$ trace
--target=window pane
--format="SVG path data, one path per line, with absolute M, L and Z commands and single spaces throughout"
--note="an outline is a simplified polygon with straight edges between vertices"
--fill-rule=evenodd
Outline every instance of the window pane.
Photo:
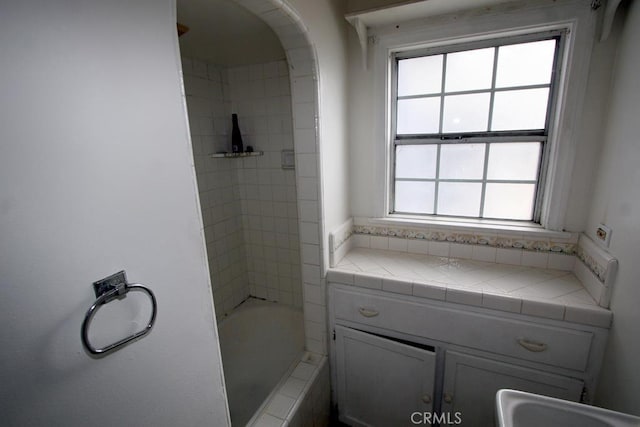
M 437 133 L 439 130 L 439 121 L 440 97 L 434 97 L 432 98 L 427 98 L 398 100 L 397 107 L 397 134 Z
M 460 132 L 487 131 L 488 125 L 488 118 L 490 97 L 489 93 L 448 96 L 445 97 L 444 110 L 443 133 Z
M 395 186 L 395 196 L 394 209 L 398 212 L 433 214 L 433 210 L 435 189 L 435 182 L 396 181 Z
M 489 154 L 487 178 L 499 180 L 536 180 L 538 175 L 538 171 L 541 149 L 541 143 L 536 142 L 526 143 L 509 143 L 491 144 Z
M 485 151 L 485 144 L 446 144 L 441 146 L 440 167 L 439 177 L 443 179 L 482 179 L 483 175 Z
M 544 129 L 546 120 L 547 108 L 549 89 L 547 88 L 534 89 L 507 91 L 495 93 L 492 123 L 492 131 L 513 130 L 521 130 Z
M 484 89 L 489 89 L 492 83 L 493 65 L 495 48 L 487 48 L 453 53 L 447 55 L 445 86 L 445 92 Z
M 488 183 L 486 186 L 484 208 L 483 216 L 487 218 L 512 219 L 519 220 L 531 220 L 533 216 L 533 210 L 535 191 L 535 184 L 494 184 Z
M 398 60 L 398 96 L 440 93 L 442 82 L 442 67 L 443 55 L 431 56 Z
M 462 183 L 442 182 L 439 184 L 438 197 L 438 214 L 459 216 L 478 217 L 479 215 L 482 185 L 479 183 Z
M 496 81 L 496 87 L 508 87 L 539 84 L 549 84 L 551 80 L 552 69 L 556 43 L 555 39 L 543 41 L 513 45 L 499 47 L 497 72 Z
M 416 146 L 400 145 L 396 147 L 396 165 L 395 174 L 396 178 L 435 178 L 437 147 L 436 145 L 420 145 Z

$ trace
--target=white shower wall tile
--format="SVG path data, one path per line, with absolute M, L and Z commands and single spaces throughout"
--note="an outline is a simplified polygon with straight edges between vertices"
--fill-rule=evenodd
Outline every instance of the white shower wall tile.
M 232 97 L 231 110 L 238 115 L 244 146 L 251 145 L 255 150 L 264 152 L 264 156 L 244 159 L 238 163 L 237 176 L 239 192 L 247 202 L 241 205 L 243 221 L 248 221 L 250 229 L 245 232 L 245 243 L 249 257 L 247 264 L 249 286 L 268 299 L 301 306 L 303 301 L 300 261 L 297 196 L 295 170 L 281 169 L 281 149 L 293 149 L 292 107 L 286 61 L 276 61 L 268 63 L 228 68 L 228 75 Z M 266 266 L 266 272 L 260 271 L 262 266 Z
M 305 264 L 317 265 L 318 267 L 320 264 L 320 249 L 319 245 L 307 244 L 302 244 L 301 250 L 302 256 L 302 262 Z
M 302 307 L 302 289 L 295 171 L 280 169 L 280 153 L 283 148 L 293 149 L 293 127 L 288 67 L 285 61 L 228 68 L 191 58 L 184 58 L 183 70 L 190 126 L 212 285 L 218 319 L 251 294 L 255 296 Z M 212 159 L 209 154 L 219 151 L 230 151 L 230 116 L 232 112 L 238 114 L 244 144 L 265 152 L 263 157 L 239 159 Z M 311 159 L 303 159 L 307 167 Z
M 304 177 L 317 177 L 317 159 L 315 154 L 304 153 L 296 155 L 296 160 L 298 168 L 298 172 L 299 176 Z
M 314 201 L 318 200 L 318 194 L 317 179 L 313 178 L 303 177 L 299 177 L 299 183 L 298 196 L 300 200 Z
M 294 136 L 296 143 L 296 149 L 298 153 L 316 153 L 316 136 L 315 129 L 311 127 L 307 128 L 303 128 L 299 129 L 297 127 L 294 131 Z
M 319 245 L 319 224 L 314 222 L 301 222 L 300 227 L 301 241 L 302 243 L 313 244 Z
M 304 297 L 305 301 L 320 305 L 325 305 L 325 297 L 322 286 L 306 283 L 304 283 Z
M 249 296 L 246 267 L 244 267 L 246 255 L 242 228 L 240 200 L 238 196 L 237 181 L 234 164 L 223 159 L 213 159 L 208 155 L 213 152 L 227 149 L 229 126 L 230 99 L 223 96 L 224 92 L 229 93 L 228 84 L 221 77 L 224 73 L 224 67 L 191 58 L 183 58 L 183 69 L 185 90 L 194 158 L 199 191 L 211 281 L 213 290 L 216 314 L 220 318 Z
M 315 104 L 311 102 L 305 103 L 296 103 L 294 106 L 293 118 L 294 120 L 294 129 L 315 129 Z

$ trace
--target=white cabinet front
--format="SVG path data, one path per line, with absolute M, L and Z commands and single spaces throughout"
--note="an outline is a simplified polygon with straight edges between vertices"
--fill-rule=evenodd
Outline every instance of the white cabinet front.
M 370 334 L 337 325 L 335 329 L 336 337 L 335 349 L 336 353 L 338 388 L 338 408 L 341 421 L 353 426 L 412 426 L 411 416 L 420 417 L 425 413 L 432 412 L 436 356 L 434 352 Z
M 494 420 L 496 392 L 502 388 L 510 388 L 579 402 L 583 387 L 583 382 L 576 379 L 552 374 L 511 364 L 451 351 L 446 352 L 443 394 L 442 399 L 442 412 L 451 414 L 452 420 L 457 415 L 464 426 L 492 427 L 496 425 Z

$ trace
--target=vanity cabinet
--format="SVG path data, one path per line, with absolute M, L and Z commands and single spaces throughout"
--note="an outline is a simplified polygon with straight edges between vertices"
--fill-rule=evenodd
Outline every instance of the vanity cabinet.
M 533 369 L 453 351 L 446 351 L 441 409 L 442 413 L 459 413 L 464 425 L 495 427 L 495 395 L 499 389 L 508 388 L 574 401 L 580 400 L 584 384 L 581 380 L 560 375 L 552 374 Z
M 330 347 L 333 366 L 334 398 L 341 421 L 350 425 L 392 426 L 411 425 L 412 413 L 435 413 L 455 421 L 458 413 L 463 426 L 494 426 L 495 394 L 500 388 L 511 388 L 576 401 L 587 400 L 594 387 L 606 341 L 607 329 L 504 312 L 331 283 L 329 287 L 329 313 L 333 339 Z
M 405 344 L 348 328 L 336 326 L 336 365 L 341 413 L 343 421 L 354 426 L 366 425 L 397 426 L 407 425 L 407 414 L 417 411 L 430 413 L 433 409 L 434 380 L 436 357 L 435 352 Z

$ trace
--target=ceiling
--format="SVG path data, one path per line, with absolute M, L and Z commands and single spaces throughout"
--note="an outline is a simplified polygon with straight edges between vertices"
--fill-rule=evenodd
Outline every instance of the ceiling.
M 177 8 L 178 22 L 189 27 L 189 31 L 179 38 L 181 56 L 203 59 L 219 65 L 233 66 L 267 62 L 284 59 L 285 54 L 278 38 L 271 28 L 253 14 L 231 0 L 177 0 Z
M 375 26 L 401 22 L 421 18 L 425 18 L 476 9 L 492 7 L 502 3 L 512 2 L 517 0 L 408 0 L 348 0 L 348 16 L 357 16 L 368 26 Z

